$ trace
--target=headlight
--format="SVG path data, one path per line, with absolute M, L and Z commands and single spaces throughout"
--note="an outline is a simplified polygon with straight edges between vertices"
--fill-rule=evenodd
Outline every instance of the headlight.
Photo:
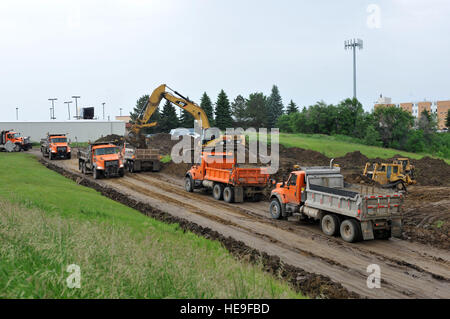
M 97 166 L 97 169 L 101 169 L 99 170 L 105 169 L 103 167 L 99 166 Z
M 52 153 L 56 153 L 58 151 L 55 150 L 51 150 Z
M 121 168 L 125 165 L 122 164 L 120 164 L 120 168 Z

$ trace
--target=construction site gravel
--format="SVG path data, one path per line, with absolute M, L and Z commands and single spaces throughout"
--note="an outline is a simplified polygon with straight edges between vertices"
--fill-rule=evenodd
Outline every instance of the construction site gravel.
M 449 223 L 449 186 L 412 186 L 405 202 L 405 222 L 404 239 L 375 240 L 350 244 L 336 237 L 328 237 L 321 232 L 319 225 L 269 219 L 267 211 L 268 201 L 231 204 L 215 200 L 208 194 L 201 192 L 187 193 L 183 187 L 183 175 L 188 164 L 177 165 L 172 163 L 166 164 L 160 173 L 127 174 L 122 178 L 94 180 L 91 175 L 83 176 L 78 170 L 77 159 L 58 161 L 50 161 L 34 151 L 46 166 L 83 185 L 94 188 L 106 196 L 136 209 L 149 216 L 170 223 L 177 222 L 184 229 L 214 240 L 219 240 L 235 257 L 251 262 L 260 262 L 267 271 L 288 281 L 298 290 L 314 298 L 450 298 L 450 254 L 448 248 L 448 225 L 436 231 L 431 225 L 438 220 L 430 217 L 430 212 L 446 225 Z M 380 265 L 381 272 L 381 289 L 369 289 L 367 285 L 367 267 L 372 264 Z M 350 164 L 343 165 L 344 172 L 354 173 L 361 160 L 357 163 L 350 158 L 357 157 L 353 153 L 344 157 Z M 282 167 L 293 164 L 294 158 L 282 156 Z M 303 165 L 316 164 L 325 164 L 329 159 L 324 156 L 323 163 L 294 163 Z

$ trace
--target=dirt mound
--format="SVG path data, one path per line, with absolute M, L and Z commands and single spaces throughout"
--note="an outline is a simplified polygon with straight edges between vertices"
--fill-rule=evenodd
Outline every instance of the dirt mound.
M 280 159 L 287 159 L 301 166 L 312 166 L 310 165 L 316 166 L 329 165 L 330 159 L 321 153 L 315 151 L 292 147 L 293 148 L 287 148 L 279 144 L 279 149 Z
M 417 185 L 440 186 L 450 186 L 450 166 L 444 160 L 438 159 L 434 159 L 429 157 L 425 157 L 419 160 L 412 160 L 412 164 L 416 167 Z
M 163 155 L 170 155 L 173 146 L 177 143 L 178 143 L 178 140 L 173 140 L 171 139 L 171 135 L 166 133 L 159 133 L 154 135 L 147 139 L 147 143 L 150 148 L 156 148 L 160 150 L 160 154 Z
M 359 174 L 353 173 L 355 174 L 346 174 L 345 177 L 345 182 L 352 184 L 362 184 L 367 185 L 380 187 L 381 185 L 367 177 L 360 174 Z
M 96 140 L 95 142 L 111 142 L 117 145 L 122 145 L 124 142 L 124 136 L 113 134 L 109 135 L 107 135 Z
M 347 169 L 358 168 L 364 167 L 366 163 L 370 161 L 369 158 L 364 155 L 359 151 L 353 151 L 355 152 L 348 153 L 344 156 L 335 158 L 334 163 L 338 164 L 343 168 Z

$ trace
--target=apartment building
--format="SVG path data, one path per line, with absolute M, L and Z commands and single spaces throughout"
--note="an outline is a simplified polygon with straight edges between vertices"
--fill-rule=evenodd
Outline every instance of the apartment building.
M 442 130 L 442 129 L 446 128 L 446 122 L 448 111 L 450 108 L 450 100 L 440 101 L 430 102 L 432 101 L 410 102 L 406 102 L 397 104 L 393 103 L 391 98 L 385 97 L 384 98 L 381 94 L 374 106 L 374 110 L 381 106 L 386 107 L 398 107 L 412 114 L 416 118 L 420 118 L 421 113 L 425 110 L 429 112 L 437 115 L 438 129 Z

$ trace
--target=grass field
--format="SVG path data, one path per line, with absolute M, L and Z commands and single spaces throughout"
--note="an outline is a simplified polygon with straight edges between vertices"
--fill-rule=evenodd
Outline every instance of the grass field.
M 343 136 L 333 136 L 314 134 L 297 134 L 279 133 L 279 143 L 286 147 L 295 147 L 313 150 L 321 153 L 329 157 L 339 157 L 354 151 L 359 151 L 369 158 L 391 158 L 397 154 L 414 159 L 419 159 L 425 156 L 434 157 L 429 154 L 422 154 L 407 152 L 399 150 L 366 145 L 357 143 L 352 138 Z M 450 159 L 443 159 L 450 165 Z
M 0 153 L 0 250 L 0 298 L 303 298 L 285 283 L 262 271 L 262 267 L 241 262 L 232 257 L 219 242 L 211 241 L 182 230 L 175 224 L 166 224 L 147 217 L 132 209 L 102 196 L 93 189 L 81 186 L 42 166 L 32 155 L 21 153 Z M 81 288 L 68 288 L 66 281 L 70 274 L 66 269 L 72 263 L 81 267 Z

